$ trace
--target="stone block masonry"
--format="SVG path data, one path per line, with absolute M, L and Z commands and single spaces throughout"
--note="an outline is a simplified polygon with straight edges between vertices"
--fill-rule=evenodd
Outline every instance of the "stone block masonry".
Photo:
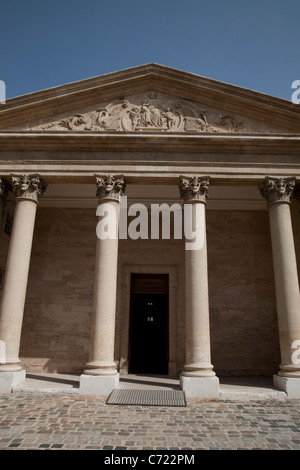
M 207 211 L 207 232 L 211 343 L 213 368 L 220 375 L 271 375 L 276 372 L 279 362 L 279 350 L 271 248 L 267 211 Z M 95 213 L 94 209 L 39 208 L 36 222 L 21 343 L 21 359 L 27 371 L 37 371 L 71 373 L 81 373 L 88 359 L 90 327 L 91 320 L 96 239 L 95 226 Z M 122 266 L 129 264 L 159 266 L 166 264 L 177 266 L 178 285 L 176 306 L 177 366 L 181 370 L 185 360 L 184 313 L 184 240 L 133 240 L 127 239 L 119 242 L 119 266 L 117 298 L 115 355 L 117 361 L 120 356 L 122 310 Z

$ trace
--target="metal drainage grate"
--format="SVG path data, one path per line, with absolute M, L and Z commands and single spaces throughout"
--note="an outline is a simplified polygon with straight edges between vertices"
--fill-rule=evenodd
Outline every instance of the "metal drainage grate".
M 186 406 L 185 395 L 183 391 L 179 390 L 151 390 L 142 389 L 144 390 L 136 389 L 131 390 L 129 389 L 115 389 L 110 395 L 107 399 L 106 404 L 111 405 L 131 405 L 154 406 Z

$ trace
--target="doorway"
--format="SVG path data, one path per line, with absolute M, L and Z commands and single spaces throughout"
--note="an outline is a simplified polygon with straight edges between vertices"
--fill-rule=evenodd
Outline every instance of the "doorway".
M 137 374 L 141 373 L 148 374 L 168 374 L 169 349 L 168 332 L 169 279 L 168 274 L 131 274 L 131 281 L 130 329 L 129 373 Z

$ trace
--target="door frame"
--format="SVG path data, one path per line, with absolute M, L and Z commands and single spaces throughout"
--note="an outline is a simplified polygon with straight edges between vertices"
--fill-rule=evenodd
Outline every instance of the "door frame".
M 177 267 L 173 265 L 149 265 L 145 266 L 137 265 L 124 265 L 122 269 L 122 281 L 121 285 L 122 291 L 121 333 L 121 346 L 119 366 L 119 373 L 127 376 L 129 364 L 130 316 L 131 279 L 131 274 L 168 274 L 169 278 L 169 320 L 168 337 L 169 351 L 168 374 L 170 376 L 178 376 L 177 359 L 177 333 L 176 329 L 177 307 Z

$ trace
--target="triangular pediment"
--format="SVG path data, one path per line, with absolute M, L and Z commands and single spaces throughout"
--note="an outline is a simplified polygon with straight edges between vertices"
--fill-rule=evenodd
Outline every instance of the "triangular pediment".
M 300 110 L 296 105 L 287 101 L 176 70 L 153 64 L 102 76 L 9 100 L 0 110 L 0 129 L 33 132 L 87 132 L 106 133 L 110 132 L 159 133 L 186 133 L 190 134 L 217 133 L 294 133 L 300 131 Z

